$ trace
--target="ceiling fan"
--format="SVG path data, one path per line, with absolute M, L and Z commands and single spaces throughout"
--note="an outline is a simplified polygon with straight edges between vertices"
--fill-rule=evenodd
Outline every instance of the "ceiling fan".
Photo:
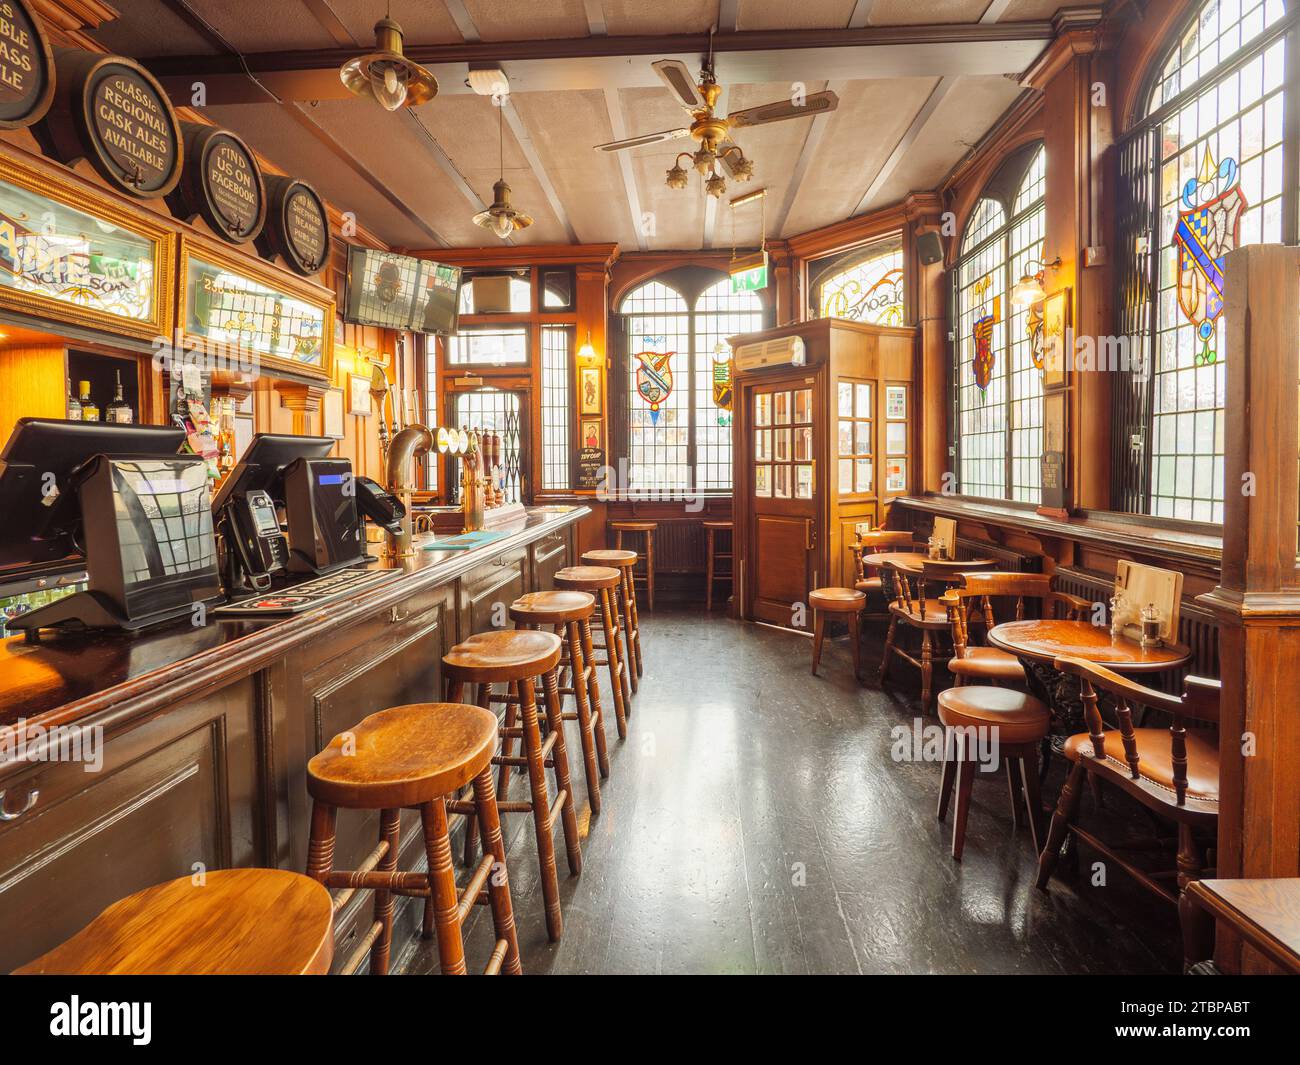
M 726 182 L 718 167 L 740 182 L 753 176 L 753 163 L 730 138 L 731 130 L 790 119 L 812 117 L 835 110 L 838 104 L 837 94 L 828 90 L 786 100 L 780 100 L 724 115 L 715 114 L 714 109 L 722 90 L 715 78 L 711 63 L 702 68 L 698 86 L 685 64 L 677 60 L 663 59 L 651 65 L 692 119 L 691 125 L 597 145 L 598 150 L 614 152 L 691 136 L 701 145 L 694 153 L 680 152 L 666 175 L 669 188 L 686 188 L 689 175 L 680 162 L 684 155 L 705 180 L 705 192 L 718 198 L 725 192 Z

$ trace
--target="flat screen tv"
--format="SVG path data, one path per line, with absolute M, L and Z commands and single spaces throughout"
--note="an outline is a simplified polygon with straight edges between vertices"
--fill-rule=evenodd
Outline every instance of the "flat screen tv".
M 349 245 L 347 293 L 344 317 L 347 322 L 384 328 L 447 335 L 456 330 L 461 268 L 378 250 Z

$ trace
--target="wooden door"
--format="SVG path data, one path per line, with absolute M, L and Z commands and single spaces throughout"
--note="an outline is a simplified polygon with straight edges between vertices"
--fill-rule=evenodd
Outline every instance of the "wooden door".
M 744 450 L 748 457 L 744 480 L 735 489 L 748 493 L 750 518 L 747 533 L 750 547 L 748 574 L 750 613 L 755 619 L 786 626 L 810 628 L 812 620 L 806 609 L 808 594 L 817 578 L 816 564 L 822 532 L 818 518 L 820 486 L 816 461 L 820 441 L 816 440 L 813 413 L 820 401 L 819 386 L 810 380 L 805 370 L 753 383 L 743 391 L 750 437 Z

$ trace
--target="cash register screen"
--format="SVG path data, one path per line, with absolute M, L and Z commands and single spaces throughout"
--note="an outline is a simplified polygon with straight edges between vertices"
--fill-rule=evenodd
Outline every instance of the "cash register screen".
M 205 464 L 189 459 L 116 460 L 110 461 L 114 519 L 127 615 L 135 616 L 214 596 L 219 589 L 215 542 Z M 91 558 L 93 579 L 96 560 Z

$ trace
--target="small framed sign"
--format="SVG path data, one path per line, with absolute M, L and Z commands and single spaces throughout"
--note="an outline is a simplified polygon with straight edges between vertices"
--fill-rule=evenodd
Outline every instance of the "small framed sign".
M 348 414 L 355 416 L 363 416 L 368 417 L 372 412 L 372 401 L 369 389 L 370 378 L 362 375 L 349 375 L 348 406 Z
M 1068 342 L 1070 314 L 1070 288 L 1065 288 L 1047 296 L 1043 304 L 1043 388 L 1047 390 L 1064 387 L 1068 382 L 1068 372 L 1073 353 Z
M 343 439 L 345 434 L 344 429 L 344 390 L 340 388 L 330 388 L 325 393 L 322 399 L 322 435 L 335 439 Z
M 599 367 L 584 366 L 579 368 L 579 397 L 580 403 L 579 410 L 581 415 L 599 415 L 601 411 L 601 376 Z

